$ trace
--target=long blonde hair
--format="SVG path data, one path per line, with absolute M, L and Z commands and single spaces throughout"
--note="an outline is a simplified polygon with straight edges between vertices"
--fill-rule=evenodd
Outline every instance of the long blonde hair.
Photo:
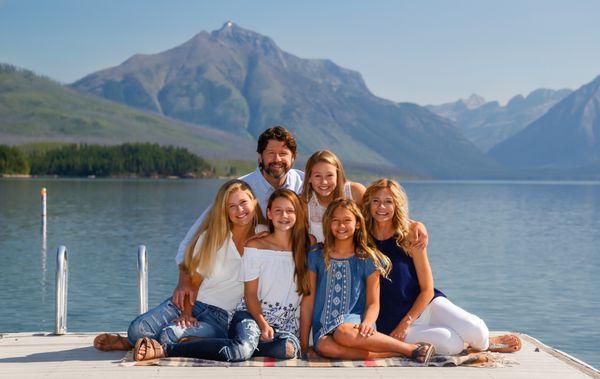
M 310 180 L 313 168 L 316 164 L 321 162 L 333 165 L 336 169 L 337 178 L 336 187 L 333 192 L 333 199 L 344 196 L 344 186 L 347 180 L 341 161 L 338 158 L 334 153 L 328 150 L 321 150 L 314 153 L 307 161 L 305 169 L 305 179 L 304 179 L 301 197 L 304 202 L 308 203 L 314 191 L 311 185 Z
M 243 181 L 238 179 L 234 179 L 226 182 L 219 189 L 210 209 L 186 250 L 183 265 L 184 270 L 193 275 L 199 274 L 203 277 L 210 277 L 212 274 L 216 256 L 216 252 L 221 248 L 231 230 L 232 224 L 227 212 L 227 202 L 231 194 L 239 190 L 244 191 L 251 199 L 254 215 L 253 228 L 259 223 L 264 223 L 264 219 L 257 200 L 248 184 Z M 202 238 L 200 245 L 198 246 L 200 238 Z M 198 251 L 197 255 L 194 251 Z
M 323 250 L 326 267 L 329 268 L 331 251 L 333 251 L 335 244 L 335 237 L 331 229 L 332 217 L 336 209 L 340 208 L 344 208 L 350 211 L 356 219 L 357 227 L 353 235 L 353 241 L 356 256 L 362 259 L 371 259 L 376 267 L 380 272 L 382 276 L 387 277 L 392 267 L 390 259 L 382 253 L 370 242 L 365 225 L 365 221 L 361 212 L 356 203 L 352 199 L 338 198 L 330 203 L 325 212 L 323 219 L 323 229 L 325 237 Z
M 302 205 L 297 194 L 289 189 L 278 189 L 271 194 L 268 201 L 267 209 L 271 209 L 272 203 L 278 198 L 285 198 L 291 202 L 295 211 L 296 220 L 292 230 L 292 250 L 295 267 L 296 290 L 299 295 L 310 295 L 310 289 L 307 265 L 307 254 L 310 243 L 308 231 L 308 221 L 305 209 Z M 274 231 L 274 226 L 271 220 L 269 220 L 269 229 L 272 234 Z
M 396 244 L 400 247 L 404 248 L 405 252 L 410 255 L 408 251 L 408 237 L 410 230 L 408 198 L 402 186 L 393 180 L 382 178 L 371 183 L 367 188 L 363 197 L 363 203 L 362 210 L 365 220 L 370 236 L 374 229 L 374 221 L 371 212 L 371 205 L 374 196 L 379 190 L 387 188 L 390 192 L 393 200 L 395 210 L 392 219 L 392 225 L 396 239 Z

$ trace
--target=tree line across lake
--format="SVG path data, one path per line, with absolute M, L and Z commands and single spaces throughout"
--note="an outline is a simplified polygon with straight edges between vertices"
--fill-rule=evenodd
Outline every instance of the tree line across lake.
M 146 177 L 167 176 L 190 177 L 205 177 L 214 175 L 214 170 L 208 162 L 201 157 L 191 153 L 184 148 L 147 143 L 127 143 L 115 146 L 110 146 L 79 144 L 68 144 L 48 148 L 38 144 L 36 148 L 13 147 L 0 144 L 0 174 L 45 175 L 72 176 L 84 177 L 89 176 L 106 177 L 133 176 Z

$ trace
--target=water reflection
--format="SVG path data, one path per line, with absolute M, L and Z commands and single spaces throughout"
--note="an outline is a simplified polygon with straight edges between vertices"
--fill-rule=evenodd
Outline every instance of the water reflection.
M 46 303 L 47 287 L 47 192 L 45 187 L 43 187 L 40 192 L 42 203 L 41 226 L 41 272 L 40 285 L 42 289 L 41 294 L 41 299 L 42 303 Z
M 47 232 L 46 219 L 44 216 L 42 220 L 41 231 L 41 272 L 40 283 L 42 290 L 41 295 L 41 299 L 42 303 L 46 303 L 47 283 Z

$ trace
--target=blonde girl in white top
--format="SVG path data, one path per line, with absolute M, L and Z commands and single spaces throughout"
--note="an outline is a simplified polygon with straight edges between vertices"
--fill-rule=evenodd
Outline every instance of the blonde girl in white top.
M 332 152 L 328 150 L 321 150 L 316 152 L 308 159 L 305 169 L 305 179 L 302 192 L 301 197 L 307 207 L 308 218 L 309 222 L 309 233 L 316 238 L 317 242 L 324 242 L 323 228 L 322 224 L 323 216 L 327 207 L 333 200 L 341 197 L 350 199 L 361 205 L 365 188 L 362 184 L 348 181 L 345 175 L 343 167 L 337 156 Z
M 192 241 L 197 241 L 188 246 L 183 263 L 184 267 L 191 275 L 194 286 L 198 289 L 197 301 L 216 306 L 231 314 L 243 295 L 243 285 L 236 279 L 239 274 L 245 242 L 258 231 L 263 231 L 260 226 L 266 224 L 257 201 L 248 185 L 239 179 L 235 179 L 224 184 L 218 192 L 210 211 L 198 230 Z M 180 326 L 188 326 L 195 323 L 191 313 L 192 302 L 188 302 L 183 311 L 179 321 Z
M 258 203 L 250 188 L 245 182 L 236 179 L 224 183 L 218 191 L 210 211 L 194 237 L 193 242 L 186 251 L 184 267 L 190 274 L 193 280 L 196 295 L 192 298 L 186 297 L 183 312 L 169 299 L 134 320 L 128 330 L 128 338 L 107 334 L 98 336 L 106 350 L 124 348 L 131 348 L 134 344 L 143 346 L 139 349 L 144 354 L 148 342 L 135 344 L 145 338 L 156 339 L 165 344 L 174 343 L 185 337 L 225 337 L 227 332 L 228 319 L 234 308 L 243 296 L 243 284 L 237 281 L 245 241 L 255 234 L 255 229 L 263 219 Z M 112 346 L 106 345 L 113 341 Z

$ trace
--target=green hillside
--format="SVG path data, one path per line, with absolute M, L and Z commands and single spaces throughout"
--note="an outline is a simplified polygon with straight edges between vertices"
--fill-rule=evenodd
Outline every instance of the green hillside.
M 246 159 L 252 156 L 254 142 L 246 138 L 240 138 L 201 126 L 187 124 L 150 113 L 138 110 L 69 89 L 49 79 L 7 64 L 0 64 L 0 143 L 13 144 L 41 141 L 81 142 L 107 144 L 117 144 L 125 142 L 150 142 L 184 147 L 195 153 L 208 157 L 220 157 L 232 159 Z

